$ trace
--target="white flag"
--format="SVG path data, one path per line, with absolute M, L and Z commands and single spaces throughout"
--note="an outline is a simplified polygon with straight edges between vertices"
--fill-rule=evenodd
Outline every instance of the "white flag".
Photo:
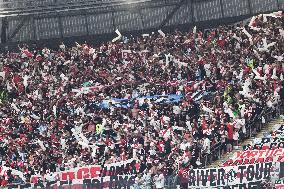
M 279 32 L 282 37 L 284 37 L 284 30 L 283 29 L 279 29 Z
M 158 32 L 161 36 L 166 37 L 165 33 L 161 30 L 158 30 Z
M 266 122 L 265 118 L 262 116 L 262 123 L 265 124 Z
M 268 52 L 270 47 L 274 46 L 276 43 L 277 42 L 274 42 L 267 44 L 267 40 L 266 38 L 262 39 L 263 45 L 264 46 L 257 49 L 261 52 Z
M 121 39 L 122 36 L 119 30 L 117 28 L 115 32 L 118 36 L 113 39 L 112 41 L 113 43 Z
M 248 33 L 248 32 L 244 27 L 243 30 L 242 30 L 245 35 L 249 38 L 250 44 L 253 44 L 252 35 Z
M 0 78 L 1 76 L 4 80 L 5 78 L 5 72 L 0 72 Z
M 197 30 L 197 26 L 196 25 L 193 29 L 193 33 L 196 34 Z

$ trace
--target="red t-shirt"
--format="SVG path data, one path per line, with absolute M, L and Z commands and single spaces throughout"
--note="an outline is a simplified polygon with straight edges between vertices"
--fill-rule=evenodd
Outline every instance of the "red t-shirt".
M 4 178 L 1 182 L 1 186 L 7 186 L 8 183 Z
M 203 119 L 201 123 L 201 126 L 203 130 L 206 130 L 207 128 L 206 124 L 207 126 L 207 124 L 206 120 Z
M 159 151 L 160 152 L 164 152 L 164 142 L 163 141 L 159 141 L 158 145 L 157 146 L 157 147 Z
M 11 71 L 11 69 L 9 67 L 5 66 L 4 65 L 3 70 L 7 76 L 8 75 L 9 75 Z
M 217 41 L 217 43 L 220 47 L 224 47 L 226 43 L 227 42 L 223 39 L 221 39 Z
M 234 125 L 230 123 L 227 125 L 228 137 L 228 139 L 231 140 L 233 140 L 233 133 Z
M 18 88 L 18 90 L 20 93 L 25 91 L 25 88 L 23 84 L 21 83 L 19 83 Z
M 14 75 L 13 81 L 16 85 L 20 83 L 21 81 L 21 77 L 17 75 Z

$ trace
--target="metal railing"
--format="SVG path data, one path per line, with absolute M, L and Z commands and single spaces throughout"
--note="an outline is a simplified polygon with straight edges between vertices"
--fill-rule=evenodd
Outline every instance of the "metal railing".
M 274 118 L 279 117 L 284 108 L 283 104 L 278 106 L 274 109 L 269 108 L 265 109 L 262 113 L 254 117 L 254 119 L 248 122 L 245 127 L 246 127 L 246 134 L 245 132 L 244 134 L 242 130 L 239 131 L 240 140 L 237 142 L 242 142 L 246 139 L 250 138 L 254 136 L 259 132 L 260 132 L 263 127 L 269 122 L 273 120 Z M 206 167 L 211 164 L 214 161 L 221 159 L 222 153 L 222 143 L 220 142 L 211 147 L 211 149 L 210 154 L 208 154 L 204 155 L 201 159 L 202 167 Z M 262 123 L 262 117 L 264 117 L 266 123 Z
M 23 41 L 32 43 L 38 40 L 54 39 L 52 41 L 48 40 L 43 42 L 54 48 L 58 48 L 57 38 L 64 39 L 65 43 L 70 43 L 76 41 L 86 41 L 92 44 L 112 39 L 113 33 L 116 29 L 120 29 L 124 35 L 131 34 L 137 36 L 145 32 L 149 33 L 162 27 L 163 31 L 173 31 L 178 28 L 183 31 L 187 31 L 196 25 L 200 28 L 214 27 L 222 23 L 234 23 L 250 17 L 255 14 L 275 11 L 283 9 L 284 4 L 269 0 L 264 0 L 260 3 L 246 3 L 253 0 L 210 1 L 206 0 L 199 1 L 193 0 L 188 0 L 179 7 L 182 1 L 174 0 L 169 1 L 157 0 L 121 0 L 117 1 L 111 0 L 107 1 L 79 0 L 75 2 L 67 0 L 51 0 L 41 1 L 29 0 L 22 3 L 23 0 L 15 0 L 4 3 L 1 8 L 0 17 L 11 17 L 6 21 L 8 22 L 7 33 L 11 33 L 15 31 L 18 35 L 14 36 L 7 44 L 9 47 L 15 45 L 13 42 Z M 68 39 L 71 36 L 82 36 L 72 40 Z M 96 27 L 100 23 L 106 23 L 104 27 Z M 61 26 L 63 17 L 66 21 L 64 27 Z M 81 28 L 77 32 L 71 30 L 75 27 Z M 112 25 L 108 25 L 108 20 L 112 20 Z M 52 28 L 51 31 L 45 31 L 45 28 Z M 29 17 L 23 21 L 21 17 Z M 128 17 L 134 19 L 128 22 Z M 271 5 L 263 7 L 263 4 Z M 166 20 L 164 14 L 168 14 Z M 37 2 L 47 2 L 45 3 L 35 3 Z M 103 34 L 105 36 L 96 36 Z M 36 42 L 40 45 L 42 42 Z M 28 28 L 23 26 L 29 25 Z M 21 22 L 25 23 L 21 26 Z M 92 35 L 97 37 L 90 37 Z

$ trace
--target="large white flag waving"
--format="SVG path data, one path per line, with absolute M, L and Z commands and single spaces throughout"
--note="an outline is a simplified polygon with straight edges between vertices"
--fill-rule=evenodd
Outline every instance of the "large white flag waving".
M 121 39 L 122 36 L 119 30 L 117 28 L 115 32 L 118 36 L 113 39 L 112 41 L 113 43 Z

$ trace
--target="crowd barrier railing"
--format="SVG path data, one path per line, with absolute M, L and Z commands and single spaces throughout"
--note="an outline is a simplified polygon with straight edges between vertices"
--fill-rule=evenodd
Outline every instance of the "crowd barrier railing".
M 246 125 L 246 133 L 243 133 L 241 129 L 239 132 L 240 140 L 237 142 L 241 142 L 256 135 L 267 123 L 271 121 L 275 118 L 280 116 L 281 112 L 283 112 L 283 107 L 284 109 L 283 103 L 282 105 L 278 105 L 275 109 L 269 108 L 265 109 L 261 114 L 256 116 L 253 120 L 249 121 Z M 221 158 L 222 154 L 222 146 L 224 145 L 220 142 L 211 147 L 211 149 L 210 154 L 206 154 L 202 157 L 199 159 L 201 159 L 202 167 L 206 167 L 212 163 L 212 162 L 217 160 Z M 262 117 L 264 117 L 265 121 L 265 123 L 262 122 Z

